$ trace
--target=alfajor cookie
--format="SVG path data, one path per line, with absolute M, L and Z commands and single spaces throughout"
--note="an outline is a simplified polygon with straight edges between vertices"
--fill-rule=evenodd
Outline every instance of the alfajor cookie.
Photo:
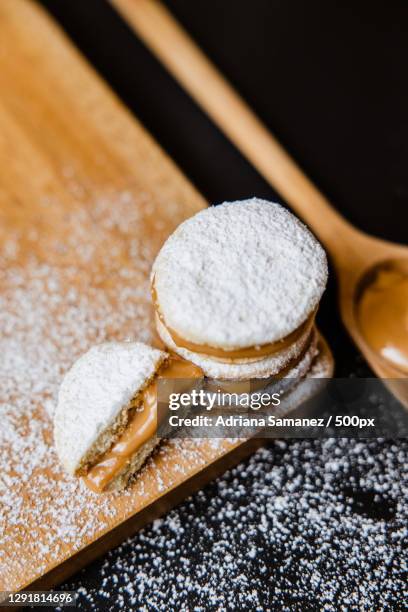
M 78 360 L 67 373 L 61 385 L 54 420 L 54 436 L 57 453 L 62 464 L 68 473 L 77 476 L 83 476 L 88 487 L 97 492 L 123 488 L 144 463 L 159 441 L 156 435 L 157 427 L 157 397 L 156 382 L 159 377 L 185 379 L 201 379 L 203 375 L 201 369 L 165 352 L 137 342 L 108 342 L 93 347 Z
M 276 376 L 284 370 L 286 375 L 300 364 L 306 364 L 315 358 L 316 340 L 314 321 L 319 302 L 327 282 L 327 260 L 324 250 L 305 225 L 279 204 L 255 198 L 248 200 L 225 203 L 200 212 L 180 225 L 164 244 L 154 263 L 151 277 L 153 301 L 155 305 L 157 330 L 164 343 L 172 350 L 199 366 L 209 378 L 240 380 Z

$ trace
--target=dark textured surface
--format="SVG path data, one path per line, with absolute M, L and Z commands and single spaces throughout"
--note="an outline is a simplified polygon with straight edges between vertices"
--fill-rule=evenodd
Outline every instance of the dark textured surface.
M 408 508 L 406 501 L 408 445 L 377 441 L 338 440 L 276 442 L 230 472 L 109 554 L 67 584 L 66 588 L 79 590 L 79 606 L 86 610 L 109 610 L 212 611 L 229 610 L 316 611 L 357 610 L 362 611 L 403 610 L 408 594 L 406 579 L 406 551 Z
M 405 242 L 408 217 L 408 124 L 405 113 L 408 106 L 408 82 L 405 75 L 408 58 L 408 7 L 404 1 L 344 3 L 319 0 L 310 4 L 293 0 L 222 0 L 171 0 L 166 3 L 340 211 L 359 227 L 384 238 Z M 87 57 L 211 203 L 253 195 L 278 199 L 272 190 L 173 81 L 104 0 L 42 0 Z M 133 562 L 139 568 L 129 573 L 138 584 L 145 582 L 145 609 L 172 609 L 153 592 L 172 593 L 174 609 L 206 608 L 203 598 L 187 602 L 185 592 L 176 579 L 177 558 L 166 570 L 166 551 L 156 552 L 149 561 L 149 545 L 155 546 L 154 532 L 148 530 L 105 560 L 86 569 L 73 583 L 73 588 L 84 585 L 83 609 L 90 607 L 90 592 L 98 609 L 119 607 L 119 585 L 127 584 L 126 574 Z M 246 589 L 256 590 L 261 605 L 279 611 L 285 604 L 295 609 L 320 609 L 324 584 L 345 570 L 346 557 L 336 565 L 322 560 L 324 575 L 319 587 L 304 565 L 301 549 L 287 581 L 282 578 L 283 558 L 271 542 L 264 548 L 268 563 L 268 575 L 260 574 L 253 562 Z M 380 532 L 384 524 L 391 550 L 396 524 L 392 517 L 396 501 L 387 496 L 375 501 L 376 489 L 381 489 L 381 468 L 385 468 L 381 444 L 362 444 L 362 473 L 375 465 L 373 480 L 363 485 L 351 477 L 354 472 L 345 469 L 337 481 L 347 499 L 344 512 L 360 518 L 362 530 L 370 519 Z M 177 544 L 193 564 L 201 539 L 194 526 L 197 516 L 208 526 L 213 508 L 221 503 L 220 486 L 229 486 L 234 506 L 229 526 L 232 542 L 242 530 L 241 500 L 234 500 L 234 483 L 229 476 L 173 513 L 174 520 L 186 522 L 184 536 L 177 535 Z M 367 374 L 367 369 L 344 332 L 336 312 L 335 282 L 332 276 L 319 315 L 319 323 L 335 352 L 338 374 Z M 380 600 L 381 580 L 375 573 L 375 561 L 365 574 L 356 572 L 354 585 L 361 596 L 362 607 L 372 602 L 377 609 L 399 609 L 397 592 L 391 593 L 389 602 Z M 242 468 L 239 476 L 247 490 L 247 504 L 256 503 L 255 488 L 268 485 L 268 470 L 274 470 L 275 446 L 253 463 L 249 472 Z M 305 482 L 301 464 L 294 457 L 307 451 L 310 443 L 287 443 L 286 459 L 299 473 L 291 476 Z M 212 609 L 234 609 L 226 592 L 244 588 L 240 582 L 234 587 L 232 570 L 230 585 Z M 402 496 L 405 454 L 398 469 L 388 474 Z M 108 601 L 99 594 L 102 572 L 106 578 L 112 566 L 119 581 L 107 580 Z M 325 478 L 308 479 L 316 497 L 325 496 Z M 365 547 L 366 541 L 345 530 L 344 545 Z M 312 456 L 318 474 L 325 453 L 316 443 Z M 362 590 L 369 579 L 377 596 L 364 600 Z M 153 560 L 156 556 L 165 587 L 156 581 Z M 380 517 L 367 518 L 376 502 L 381 506 Z M 348 462 L 349 446 L 338 446 L 339 455 Z M 221 537 L 223 522 L 214 526 L 214 538 Z M 292 533 L 290 529 L 281 550 L 287 552 Z M 232 553 L 245 559 L 244 550 L 236 546 Z M 279 601 L 273 588 L 277 582 L 283 596 Z M 346 598 L 344 584 L 336 596 Z M 344 599 L 344 609 L 354 609 L 352 605 Z M 137 599 L 134 607 L 139 610 L 143 599 Z M 407 506 L 401 498 L 400 514 Z M 239 599 L 234 599 L 235 610 L 240 607 Z M 397 583 L 395 567 L 390 574 Z M 160 527 L 167 533 L 169 522 Z M 278 494 L 272 486 L 270 496 Z M 267 495 L 258 502 L 266 504 Z

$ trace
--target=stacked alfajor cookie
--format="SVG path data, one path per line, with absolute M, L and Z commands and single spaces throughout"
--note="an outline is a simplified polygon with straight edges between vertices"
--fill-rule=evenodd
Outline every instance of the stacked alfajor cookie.
M 162 351 L 138 342 L 109 342 L 93 347 L 78 360 L 67 373 L 62 383 L 54 419 L 54 433 L 56 449 L 62 464 L 71 475 L 84 476 L 88 487 L 97 492 L 123 488 L 136 474 L 158 443 L 157 381 L 161 378 L 189 380 L 192 387 L 204 385 L 204 376 L 214 380 L 243 381 L 259 378 L 263 387 L 273 378 L 321 378 L 332 376 L 333 362 L 329 350 L 316 331 L 314 323 L 317 308 L 327 280 L 327 262 L 323 249 L 306 227 L 280 205 L 257 199 L 223 204 L 204 210 L 182 224 L 164 244 L 153 266 L 151 282 L 158 331 L 169 352 Z M 306 397 L 296 398 L 296 404 Z
M 275 203 L 254 198 L 249 200 L 225 203 L 202 211 L 180 225 L 164 244 L 154 263 L 151 280 L 158 334 L 168 348 L 201 368 L 207 377 L 216 379 L 243 380 L 281 376 L 305 376 L 319 356 L 318 337 L 314 324 L 316 312 L 327 281 L 327 260 L 324 250 L 305 225 L 283 207 Z M 331 370 L 322 375 L 331 376 Z

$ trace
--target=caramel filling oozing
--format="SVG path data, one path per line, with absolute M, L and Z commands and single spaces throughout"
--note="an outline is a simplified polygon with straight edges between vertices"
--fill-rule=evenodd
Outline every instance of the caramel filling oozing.
M 160 309 L 154 284 L 152 284 L 151 291 L 152 297 L 156 312 L 161 322 L 168 332 L 177 346 L 199 354 L 216 357 L 221 359 L 223 358 L 228 360 L 241 359 L 260 358 L 270 356 L 294 344 L 307 330 L 312 328 L 316 312 L 312 312 L 306 320 L 295 330 L 280 340 L 271 343 L 239 349 L 227 350 L 221 348 L 198 344 L 186 340 L 171 328 L 167 326 Z
M 89 471 L 84 480 L 87 486 L 96 493 L 103 492 L 116 476 L 120 474 L 130 459 L 147 441 L 155 436 L 157 429 L 157 378 L 176 379 L 198 379 L 203 378 L 202 369 L 189 362 L 172 355 L 159 370 L 156 376 L 143 392 L 140 404 L 136 407 L 124 431 L 115 443 Z

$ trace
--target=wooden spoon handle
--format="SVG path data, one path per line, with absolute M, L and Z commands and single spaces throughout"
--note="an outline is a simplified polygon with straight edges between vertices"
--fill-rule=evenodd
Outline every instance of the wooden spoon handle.
M 145 43 L 216 124 L 263 176 L 282 196 L 315 232 L 335 260 L 353 244 L 354 235 L 359 232 L 335 211 L 322 193 L 318 190 L 250 108 L 161 3 L 155 0 L 110 0 Z

